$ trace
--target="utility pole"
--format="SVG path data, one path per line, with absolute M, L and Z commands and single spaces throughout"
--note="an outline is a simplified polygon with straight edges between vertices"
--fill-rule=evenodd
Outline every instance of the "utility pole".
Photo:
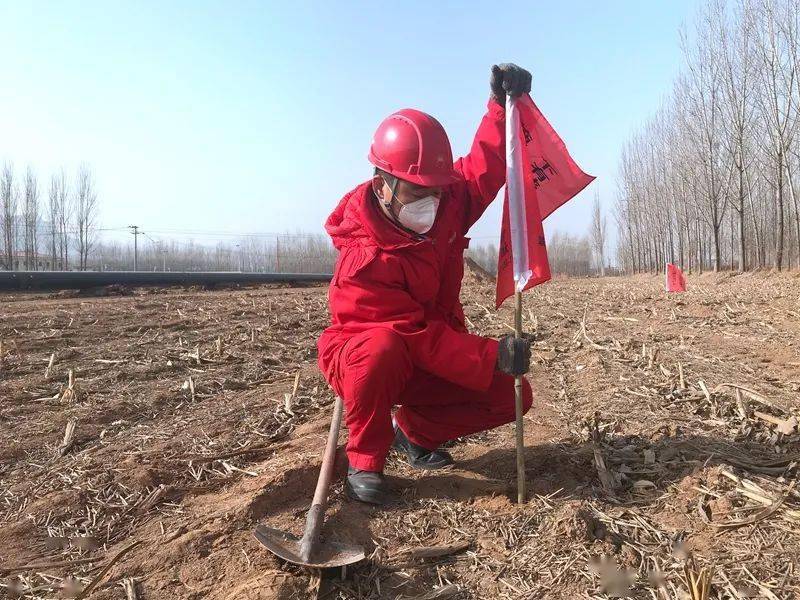
M 138 270 L 138 235 L 143 235 L 144 232 L 139 231 L 139 226 L 133 225 L 127 227 L 132 230 L 132 235 L 134 235 L 134 266 L 133 270 L 136 271 Z
M 162 243 L 158 245 L 160 245 L 160 250 L 162 254 L 162 271 L 166 273 L 166 258 L 167 250 L 164 244 Z
M 281 272 L 280 263 L 280 240 L 279 236 L 276 236 L 276 272 Z

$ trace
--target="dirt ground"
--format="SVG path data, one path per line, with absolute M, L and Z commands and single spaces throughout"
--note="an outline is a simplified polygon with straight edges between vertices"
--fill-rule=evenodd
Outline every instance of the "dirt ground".
M 535 332 L 534 407 L 525 417 L 526 467 L 531 497 L 525 505 L 515 505 L 514 428 L 509 426 L 453 442 L 456 468 L 442 472 L 416 473 L 393 455 L 386 469 L 399 500 L 384 510 L 346 501 L 339 476 L 333 488 L 325 536 L 362 543 L 370 559 L 346 572 L 313 574 L 277 561 L 252 537 L 257 522 L 300 534 L 313 490 L 334 398 L 316 369 L 315 340 L 327 321 L 325 287 L 260 287 L 237 290 L 118 290 L 106 297 L 62 295 L 0 295 L 0 597 L 228 600 L 310 598 L 433 600 L 439 598 L 684 598 L 686 571 L 711 573 L 711 598 L 800 598 L 800 492 L 797 488 L 800 436 L 792 416 L 800 416 L 800 278 L 789 275 L 747 274 L 690 276 L 688 294 L 666 296 L 661 277 L 556 280 L 525 294 L 525 329 Z M 511 307 L 493 311 L 493 283 L 473 274 L 462 297 L 471 329 L 493 337 L 511 330 Z M 346 468 L 340 448 L 339 475 Z

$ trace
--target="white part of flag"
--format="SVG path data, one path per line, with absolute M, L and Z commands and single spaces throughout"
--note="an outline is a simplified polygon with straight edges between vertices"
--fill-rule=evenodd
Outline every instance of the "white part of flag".
M 506 101 L 506 181 L 508 192 L 510 228 L 512 248 L 513 274 L 516 292 L 521 292 L 533 274 L 529 264 L 527 221 L 525 203 L 524 180 L 525 159 L 524 148 L 524 141 L 520 139 L 520 118 L 515 99 L 507 94 Z

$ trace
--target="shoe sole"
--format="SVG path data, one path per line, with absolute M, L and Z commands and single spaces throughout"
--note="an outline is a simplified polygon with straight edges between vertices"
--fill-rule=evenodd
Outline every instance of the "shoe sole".
M 405 462 L 410 466 L 415 469 L 420 470 L 439 470 L 455 465 L 454 461 L 446 462 L 445 463 L 432 465 L 423 463 L 421 464 L 416 464 L 412 462 L 406 458 Z
M 424 463 L 421 464 L 417 463 L 411 459 L 407 451 L 401 446 L 393 444 L 390 448 L 402 456 L 405 462 L 414 469 L 423 470 L 439 470 L 454 465 L 455 461 L 450 456 L 450 459 L 443 463 L 438 463 L 433 465 L 429 465 Z

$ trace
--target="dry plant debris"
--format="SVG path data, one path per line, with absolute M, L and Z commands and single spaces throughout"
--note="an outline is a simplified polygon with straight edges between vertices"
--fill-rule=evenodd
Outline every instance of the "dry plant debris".
M 130 296 L 86 297 L 15 295 L 0 297 L 0 596 L 34 599 L 72 598 L 247 599 L 325 598 L 329 600 L 522 598 L 786 599 L 800 597 L 800 492 L 797 488 L 800 447 L 800 279 L 788 275 L 692 276 L 688 294 L 666 297 L 660 277 L 555 280 L 525 296 L 525 329 L 535 333 L 533 383 L 537 399 L 525 421 L 529 502 L 513 504 L 515 463 L 512 426 L 450 443 L 458 464 L 445 472 L 419 473 L 392 454 L 386 469 L 400 499 L 384 511 L 346 501 L 335 483 L 325 534 L 363 544 L 371 557 L 339 579 L 281 564 L 252 540 L 251 529 L 258 522 L 299 533 L 313 491 L 333 397 L 316 368 L 315 340 L 327 321 L 325 287 L 260 287 L 206 291 L 196 289 L 134 290 Z M 484 274 L 469 274 L 463 297 L 468 326 L 476 333 L 497 336 L 512 330 L 512 309 L 492 310 L 493 284 Z

